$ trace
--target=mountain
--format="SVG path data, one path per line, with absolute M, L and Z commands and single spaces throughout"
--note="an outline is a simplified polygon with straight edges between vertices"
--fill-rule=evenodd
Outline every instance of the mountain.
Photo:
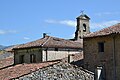
M 7 46 L 0 45 L 0 50 L 2 50 Z
M 6 46 L 0 45 L 0 50 L 3 50 L 14 46 L 15 45 Z

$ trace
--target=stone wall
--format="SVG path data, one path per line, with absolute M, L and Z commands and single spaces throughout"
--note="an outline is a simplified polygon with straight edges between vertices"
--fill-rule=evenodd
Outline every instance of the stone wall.
M 47 49 L 43 49 L 42 53 L 43 57 L 43 61 L 49 61 L 53 60 L 62 59 L 68 57 L 69 54 L 74 54 L 82 52 L 82 50 L 78 49 L 70 49 L 58 48 L 58 51 L 55 51 L 55 48 L 49 48 L 46 50 Z
M 36 55 L 36 62 L 41 62 L 42 60 L 42 50 L 39 48 L 35 48 L 31 49 L 28 49 L 16 50 L 14 56 L 14 64 L 19 64 L 20 62 L 20 56 L 23 55 L 24 55 L 24 63 L 30 63 L 30 54 L 32 54 Z
M 24 55 L 24 63 L 30 63 L 30 55 L 32 54 L 36 55 L 36 62 L 40 62 L 49 61 L 61 59 L 68 57 L 69 54 L 74 54 L 82 52 L 82 50 L 80 49 L 72 49 L 58 48 L 58 51 L 55 51 L 55 48 L 33 48 L 29 49 L 21 49 L 13 51 L 15 52 L 14 58 L 14 62 L 15 64 L 19 64 L 20 62 L 20 56 L 23 55 Z
M 71 65 L 67 63 L 60 62 L 60 63 L 55 64 L 44 68 L 40 69 L 39 70 L 27 75 L 23 76 L 18 79 L 15 80 L 94 80 L 94 74 L 88 71 L 83 69 L 84 68 L 79 68 L 75 66 Z
M 119 50 L 120 44 L 120 37 L 119 35 L 115 35 L 114 39 L 113 40 L 113 35 L 111 35 L 109 36 L 100 37 L 90 38 L 84 39 L 84 44 L 83 42 L 84 46 L 84 67 L 93 72 L 95 72 L 95 70 L 96 70 L 98 66 L 100 66 L 104 67 L 105 72 L 105 76 L 106 80 L 114 80 L 115 78 L 116 75 L 116 80 L 120 80 L 120 76 L 119 78 L 120 72 L 120 62 L 119 64 L 120 57 L 119 59 L 120 55 L 120 48 Z M 100 42 L 104 42 L 104 52 L 99 52 L 98 49 L 98 43 Z M 115 42 L 114 40 L 115 38 Z

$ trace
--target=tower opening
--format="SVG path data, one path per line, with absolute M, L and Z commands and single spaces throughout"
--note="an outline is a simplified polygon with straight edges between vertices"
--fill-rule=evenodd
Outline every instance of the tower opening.
M 83 24 L 83 31 L 86 32 L 86 24 Z

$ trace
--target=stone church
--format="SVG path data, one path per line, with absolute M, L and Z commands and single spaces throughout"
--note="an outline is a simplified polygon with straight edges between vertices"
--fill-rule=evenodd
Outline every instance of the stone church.
M 83 56 L 83 36 L 89 33 L 90 33 L 89 22 L 90 18 L 85 14 L 82 14 L 75 19 L 77 19 L 77 23 L 75 35 L 75 38 L 71 40 L 68 40 L 54 37 L 46 35 L 45 33 L 43 37 L 44 38 L 39 39 L 35 41 L 30 42 L 23 44 L 22 44 L 18 46 L 13 49 L 14 51 L 14 64 L 26 63 L 30 63 L 41 62 L 55 60 L 62 59 L 67 57 L 68 58 L 68 62 L 70 62 L 74 61 L 71 56 L 75 54 L 82 54 L 82 58 Z

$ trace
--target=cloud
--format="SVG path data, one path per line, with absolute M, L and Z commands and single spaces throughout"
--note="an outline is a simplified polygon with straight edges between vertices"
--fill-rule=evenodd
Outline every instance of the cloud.
M 90 27 L 92 31 L 101 30 L 99 29 L 105 28 L 111 26 L 120 22 L 120 20 L 112 20 L 110 21 L 106 21 L 98 23 L 91 23 Z
M 9 33 L 17 33 L 17 31 L 15 30 L 8 30 Z
M 0 30 L 0 35 L 13 33 L 17 33 L 17 31 L 13 30 Z
M 2 30 L 0 30 L 0 34 L 5 34 L 6 32 Z
M 111 21 L 106 21 L 95 23 L 97 22 L 94 22 L 90 23 L 90 27 L 91 31 L 96 31 L 101 29 L 107 27 L 111 26 L 120 22 L 120 20 L 109 20 Z M 59 21 L 55 20 L 45 20 L 45 22 L 52 24 L 62 24 L 68 26 L 76 27 L 77 23 L 76 25 L 76 21 L 72 20 L 63 20 Z M 110 13 L 105 13 L 108 14 Z
M 75 33 L 74 32 L 71 36 L 71 38 L 74 38 L 75 37 Z
M 26 37 L 22 38 L 25 40 L 29 40 L 31 38 Z
M 46 23 L 58 24 L 62 24 L 68 26 L 75 27 L 76 25 L 76 21 L 70 20 L 60 20 L 62 21 L 54 20 L 45 20 Z
M 120 12 L 103 12 L 99 13 L 95 13 L 96 16 L 100 16 L 111 15 L 116 15 L 120 14 Z

